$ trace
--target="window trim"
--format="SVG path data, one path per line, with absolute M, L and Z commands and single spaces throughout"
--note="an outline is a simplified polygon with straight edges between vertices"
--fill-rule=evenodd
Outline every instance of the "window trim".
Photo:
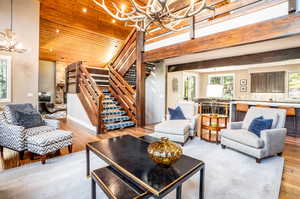
M 291 71 L 287 71 L 287 79 L 286 77 L 287 81 L 287 89 L 288 99 L 293 99 L 291 100 L 300 99 L 300 95 L 299 97 L 292 97 L 290 96 L 290 92 L 289 77 L 290 73 L 300 73 L 300 70 L 295 70 L 293 71 L 292 69 Z
M 210 85 L 211 79 L 213 77 L 217 77 L 232 76 L 233 78 L 233 94 L 232 98 L 235 98 L 236 94 L 236 87 L 235 74 L 233 73 L 222 73 L 220 74 L 209 74 L 208 76 L 207 85 Z M 223 81 L 222 83 L 224 83 Z
M 4 103 L 11 102 L 11 82 L 12 76 L 11 78 L 12 70 L 11 72 L 12 68 L 12 56 L 8 55 L 1 55 L 0 53 L 0 59 L 3 59 L 8 61 L 7 68 L 7 98 L 5 99 L 0 99 L 0 103 Z

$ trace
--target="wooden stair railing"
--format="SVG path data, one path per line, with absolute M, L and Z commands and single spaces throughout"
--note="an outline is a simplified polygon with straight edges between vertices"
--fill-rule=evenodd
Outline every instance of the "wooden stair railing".
M 136 63 L 137 55 L 137 31 L 133 30 L 127 38 L 124 43 L 121 49 L 117 54 L 117 55 L 113 60 L 108 66 L 109 70 L 109 85 L 110 85 L 109 89 L 112 94 L 117 100 L 127 113 L 131 120 L 135 123 L 137 123 L 136 114 L 137 109 L 136 104 L 136 92 L 134 88 L 126 81 L 124 77 L 128 70 Z
M 104 122 L 103 122 L 101 114 L 103 110 L 103 106 L 102 102 L 104 99 L 104 95 L 97 85 L 93 78 L 91 76 L 83 62 L 78 62 L 72 64 L 67 67 L 66 74 L 71 72 L 69 71 L 71 71 L 75 72 L 76 80 L 75 84 L 77 85 L 76 88 L 76 93 L 78 93 L 78 96 L 82 104 L 85 109 L 90 120 L 93 125 L 97 127 L 97 134 L 105 133 L 104 132 L 105 128 L 104 127 Z M 66 77 L 67 81 L 66 83 L 68 83 L 69 79 L 67 75 Z
M 110 87 L 109 89 L 110 91 L 124 109 L 126 112 L 127 110 L 128 115 L 132 121 L 136 123 L 136 106 L 135 99 L 136 93 L 134 89 L 125 81 L 123 77 L 110 66 L 109 69 L 109 79 Z
M 145 66 L 143 62 L 143 55 L 144 33 L 137 31 L 134 29 L 125 41 L 121 49 L 117 54 L 117 55 L 108 66 L 109 70 L 109 90 L 114 96 L 122 107 L 127 111 L 130 118 L 136 125 L 140 127 L 144 126 L 145 120 L 145 97 L 144 99 L 145 91 Z M 136 90 L 127 82 L 125 78 L 126 74 L 132 67 L 136 67 Z

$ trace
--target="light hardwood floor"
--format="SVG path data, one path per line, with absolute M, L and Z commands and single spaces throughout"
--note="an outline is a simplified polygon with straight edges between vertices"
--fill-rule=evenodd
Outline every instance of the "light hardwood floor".
M 287 137 L 286 142 L 285 149 L 283 155 L 285 159 L 285 163 L 282 184 L 281 183 L 280 199 L 300 199 L 300 138 L 295 138 Z M 88 134 L 89 130 L 84 128 L 77 124 L 70 121 L 62 121 L 62 129 L 69 130 L 73 132 L 74 140 L 73 152 L 84 150 L 86 143 L 93 141 L 115 137 L 128 134 L 135 136 L 142 136 L 152 132 L 153 131 L 151 126 L 144 128 L 129 128 L 121 130 L 110 132 L 104 135 L 95 136 L 89 133 Z M 19 162 L 18 153 L 12 151 L 4 148 L 4 157 L 1 157 L 0 175 L 3 170 L 38 161 L 38 157 L 34 160 L 30 160 L 29 153 L 25 153 L 25 159 Z M 60 153 L 53 154 L 53 156 L 69 154 L 67 149 L 62 149 Z

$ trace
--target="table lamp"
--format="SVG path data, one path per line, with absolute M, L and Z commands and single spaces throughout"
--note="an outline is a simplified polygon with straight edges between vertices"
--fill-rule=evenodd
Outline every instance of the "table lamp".
M 224 93 L 224 86 L 222 85 L 208 85 L 207 88 L 207 97 L 211 98 L 211 106 L 212 114 L 216 114 L 216 99 L 218 98 L 222 98 Z

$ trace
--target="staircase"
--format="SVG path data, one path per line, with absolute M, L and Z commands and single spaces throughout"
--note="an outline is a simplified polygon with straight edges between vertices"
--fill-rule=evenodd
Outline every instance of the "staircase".
M 105 97 L 103 102 L 104 110 L 101 114 L 103 118 L 102 119 L 105 124 L 104 125 L 107 131 L 108 130 L 114 130 L 127 127 L 131 127 L 135 125 L 135 123 L 131 121 L 129 117 L 125 114 L 127 114 L 127 112 L 123 110 L 123 109 L 118 103 L 109 91 L 110 90 L 103 90 Z
M 87 70 L 88 71 L 100 90 L 101 90 L 104 95 L 103 102 L 102 100 L 103 111 L 99 114 L 101 114 L 102 122 L 103 120 L 105 130 L 109 131 L 123 128 L 135 126 L 135 123 L 130 120 L 130 117 L 127 116 L 127 111 L 124 110 L 122 106 L 118 103 L 113 95 L 109 90 L 109 75 L 108 70 L 104 69 L 88 67 Z
M 149 75 L 154 66 L 150 64 L 146 64 L 146 70 L 144 74 L 144 64 L 142 61 L 143 45 L 141 45 L 143 38 L 143 33 L 133 30 L 126 40 L 115 58 L 107 66 L 108 69 L 103 69 L 87 66 L 82 61 L 71 64 L 66 68 L 66 93 L 76 93 L 92 124 L 92 125 L 97 127 L 97 133 L 102 134 L 108 131 L 114 130 L 127 127 L 138 126 L 143 126 L 145 123 L 144 90 L 144 78 Z

